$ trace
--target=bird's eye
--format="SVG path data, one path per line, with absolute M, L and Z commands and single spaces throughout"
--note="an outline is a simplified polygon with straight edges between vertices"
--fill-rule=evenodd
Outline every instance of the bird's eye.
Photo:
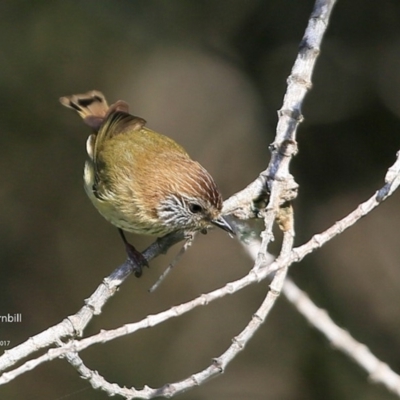
M 189 203 L 189 208 L 192 213 L 199 213 L 203 211 L 203 209 L 199 204 L 195 203 Z

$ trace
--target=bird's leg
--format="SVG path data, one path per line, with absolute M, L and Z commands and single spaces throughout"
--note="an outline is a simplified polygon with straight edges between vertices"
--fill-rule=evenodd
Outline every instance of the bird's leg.
M 145 266 L 149 267 L 148 261 L 146 259 L 133 245 L 128 242 L 122 229 L 118 228 L 118 230 L 123 241 L 125 245 L 126 250 L 128 257 L 128 259 L 132 265 L 135 276 L 139 278 L 142 274 L 142 270 L 143 266 Z

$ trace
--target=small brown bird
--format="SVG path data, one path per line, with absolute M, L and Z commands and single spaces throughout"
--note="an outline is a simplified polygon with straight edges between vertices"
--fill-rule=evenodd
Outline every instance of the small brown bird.
M 146 120 L 129 114 L 128 103 L 119 101 L 109 107 L 103 94 L 98 91 L 91 91 L 84 94 L 61 97 L 60 102 L 65 106 L 75 110 L 94 131 L 88 138 L 86 146 L 89 158 L 84 167 L 84 186 L 87 194 L 98 211 L 110 222 L 118 228 L 136 272 L 136 276 L 141 276 L 142 265 L 147 265 L 147 260 L 126 240 L 123 230 L 140 234 L 161 236 L 177 231 L 192 232 L 199 231 L 206 232 L 211 225 L 217 226 L 232 234 L 232 227 L 221 217 L 222 197 L 212 177 L 198 162 L 192 160 L 184 149 L 174 141 L 145 127 Z

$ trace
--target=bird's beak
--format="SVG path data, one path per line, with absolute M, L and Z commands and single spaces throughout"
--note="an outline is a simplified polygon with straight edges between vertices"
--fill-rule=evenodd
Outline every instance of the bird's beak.
M 232 228 L 228 223 L 223 217 L 221 217 L 211 220 L 211 223 L 216 226 L 224 230 L 230 234 L 231 235 L 235 235 L 235 233 Z

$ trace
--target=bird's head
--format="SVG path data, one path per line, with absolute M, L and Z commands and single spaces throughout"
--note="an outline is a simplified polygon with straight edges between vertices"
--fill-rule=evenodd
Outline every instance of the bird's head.
M 222 204 L 222 196 L 210 174 L 198 163 L 191 160 L 190 168 L 184 168 L 178 172 L 171 178 L 172 182 L 169 186 L 169 190 L 164 192 L 164 196 L 160 199 L 157 211 L 159 219 L 167 226 L 174 230 L 197 231 L 206 232 L 209 227 L 216 226 L 233 235 L 234 232 L 226 220 L 221 216 Z

